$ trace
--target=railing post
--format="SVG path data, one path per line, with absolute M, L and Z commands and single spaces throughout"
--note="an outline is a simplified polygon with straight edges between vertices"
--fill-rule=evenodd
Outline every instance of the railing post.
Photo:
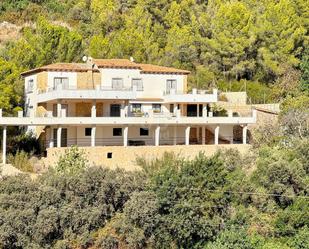
M 91 147 L 95 147 L 96 132 L 96 128 L 94 125 L 91 129 Z
M 159 146 L 160 140 L 160 126 L 157 126 L 155 130 L 155 146 Z
M 54 147 L 54 134 L 53 129 L 54 128 L 50 127 L 50 140 L 49 147 L 52 148 Z
M 243 144 L 247 144 L 247 131 L 248 127 L 249 126 L 245 125 L 244 124 L 242 132 L 243 140 Z
M 189 145 L 190 143 L 190 126 L 187 126 L 185 130 L 185 145 Z
M 61 139 L 62 127 L 58 127 L 57 132 L 57 147 L 60 148 L 61 146 Z
M 126 126 L 125 128 L 124 126 L 123 133 L 123 146 L 126 147 L 128 146 L 128 126 Z
M 220 127 L 218 126 L 220 125 L 216 126 L 215 131 L 215 145 L 218 145 L 219 143 L 219 133 Z

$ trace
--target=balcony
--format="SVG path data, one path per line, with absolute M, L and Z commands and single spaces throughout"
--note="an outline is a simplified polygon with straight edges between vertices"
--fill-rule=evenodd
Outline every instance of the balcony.
M 61 84 L 56 87 L 58 88 L 51 87 L 53 88 L 47 88 L 46 91 L 39 91 L 37 97 L 37 102 L 45 102 L 58 99 L 112 99 L 110 100 L 119 99 L 136 99 L 136 88 L 131 88 L 126 87 L 118 88 L 114 88 L 106 86 L 98 86 L 94 89 L 77 89 L 77 87 L 71 87 L 67 86 L 65 87 Z
M 48 116 L 38 117 L 31 113 L 29 117 L 23 117 L 23 113 L 19 111 L 18 117 L 2 117 L 1 110 L 0 111 L 0 126 L 29 126 L 64 125 L 129 125 L 152 124 L 158 125 L 161 124 L 171 125 L 169 124 L 186 125 L 195 125 L 218 124 L 252 124 L 256 123 L 256 110 L 252 110 L 251 114 L 247 116 L 240 116 L 236 117 L 230 114 L 227 116 L 215 116 L 210 115 L 202 117 L 192 117 L 180 116 L 179 112 L 175 115 L 168 113 L 149 113 L 137 116 L 122 113 L 121 117 L 94 117 L 96 116 L 88 117 L 68 117 L 64 116 L 58 117 L 52 117 L 51 111 Z
M 171 89 L 170 91 L 166 92 L 164 92 L 164 101 L 168 103 L 213 103 L 217 102 L 218 98 L 218 90 L 214 89 L 212 93 L 208 93 L 207 91 L 192 89 L 192 92 L 190 93 L 177 92 L 175 89 Z

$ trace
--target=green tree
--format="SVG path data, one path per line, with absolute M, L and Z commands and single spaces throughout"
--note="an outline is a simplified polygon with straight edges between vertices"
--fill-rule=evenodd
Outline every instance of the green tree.
M 56 172 L 60 173 L 61 174 L 73 175 L 78 174 L 83 171 L 88 167 L 88 160 L 86 159 L 86 155 L 84 151 L 79 149 L 77 146 L 73 146 L 70 148 L 65 150 L 65 153 L 59 157 L 59 159 L 55 168 Z
M 301 74 L 301 78 L 300 82 L 301 86 L 301 90 L 306 91 L 308 94 L 309 90 L 309 48 L 308 48 L 303 52 L 302 59 L 300 64 Z

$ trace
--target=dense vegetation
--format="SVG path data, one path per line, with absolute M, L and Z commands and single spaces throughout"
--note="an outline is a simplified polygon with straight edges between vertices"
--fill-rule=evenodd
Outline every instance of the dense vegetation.
M 247 0 L 237 1 L 215 0 L 202 1 L 184 0 L 175 1 L 167 0 L 23 0 L 1 0 L 0 5 L 0 21 L 7 21 L 22 26 L 21 37 L 5 43 L 0 50 L 0 106 L 10 113 L 16 106 L 22 106 L 22 82 L 19 76 L 20 72 L 45 64 L 56 62 L 78 62 L 84 54 L 102 58 L 128 58 L 132 55 L 137 62 L 145 62 L 178 67 L 191 70 L 190 85 L 205 88 L 217 85 L 222 89 L 247 90 L 252 102 L 264 102 L 279 101 L 289 93 L 295 94 L 295 89 L 299 89 L 299 84 L 304 84 L 302 90 L 307 89 L 308 71 L 308 32 L 309 7 L 306 0 L 295 0 L 263 1 Z M 307 72 L 300 76 L 302 70 Z
M 253 152 L 244 156 L 233 150 L 219 152 L 208 159 L 202 154 L 193 160 L 186 160 L 167 153 L 163 158 L 149 162 L 139 157 L 138 162 L 144 170 L 137 172 L 127 172 L 89 166 L 83 152 L 74 147 L 61 157 L 55 168 L 43 174 L 34 180 L 25 175 L 3 178 L 0 182 L 0 248 L 8 249 L 33 248 L 109 248 L 184 248 L 297 249 L 309 248 L 309 50 L 308 46 L 309 6 L 306 0 L 257 1 L 253 0 L 232 1 L 220 0 L 178 0 L 1 0 L 0 5 L 0 21 L 7 21 L 23 26 L 20 37 L 0 45 L 0 106 L 8 115 L 12 115 L 23 106 L 23 82 L 19 75 L 24 70 L 55 62 L 79 62 L 83 54 L 105 58 L 127 58 L 132 55 L 137 62 L 145 62 L 178 67 L 191 70 L 190 87 L 208 88 L 217 85 L 220 89 L 247 90 L 252 102 L 282 101 L 282 111 L 279 124 L 266 124 L 254 132 Z M 27 157 L 23 151 L 30 152 L 39 150 L 39 146 L 33 138 L 22 135 L 11 140 L 11 152 L 20 156 L 11 158 L 11 162 L 26 171 L 32 171 L 26 163 Z
M 187 160 L 172 154 L 166 154 L 161 158 L 151 161 L 140 158 L 136 160 L 143 170 L 136 172 L 127 172 L 120 170 L 109 170 L 104 168 L 90 167 L 83 151 L 75 147 L 69 149 L 59 160 L 55 168 L 51 169 L 34 180 L 25 175 L 4 178 L 0 182 L 0 248 L 34 248 L 104 248 L 109 249 L 126 248 L 207 248 L 272 249 L 276 248 L 291 249 L 300 249 L 309 248 L 309 114 L 308 110 L 296 109 L 303 119 L 295 119 L 291 109 L 281 116 L 279 124 L 263 128 L 262 134 L 256 134 L 255 147 L 249 155 L 241 155 L 235 150 L 221 151 L 209 158 L 201 154 L 193 160 Z

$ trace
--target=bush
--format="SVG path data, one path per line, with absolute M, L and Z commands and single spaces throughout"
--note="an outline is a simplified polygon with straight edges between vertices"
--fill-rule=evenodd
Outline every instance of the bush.
M 88 167 L 88 161 L 86 158 L 85 151 L 81 150 L 76 146 L 72 146 L 71 148 L 65 150 L 65 154 L 61 155 L 58 161 L 55 169 L 57 173 L 63 174 L 72 175 L 80 173 Z
M 33 166 L 30 161 L 30 156 L 27 152 L 18 150 L 15 155 L 11 154 L 8 155 L 8 162 L 18 169 L 24 172 L 34 172 L 34 170 Z

